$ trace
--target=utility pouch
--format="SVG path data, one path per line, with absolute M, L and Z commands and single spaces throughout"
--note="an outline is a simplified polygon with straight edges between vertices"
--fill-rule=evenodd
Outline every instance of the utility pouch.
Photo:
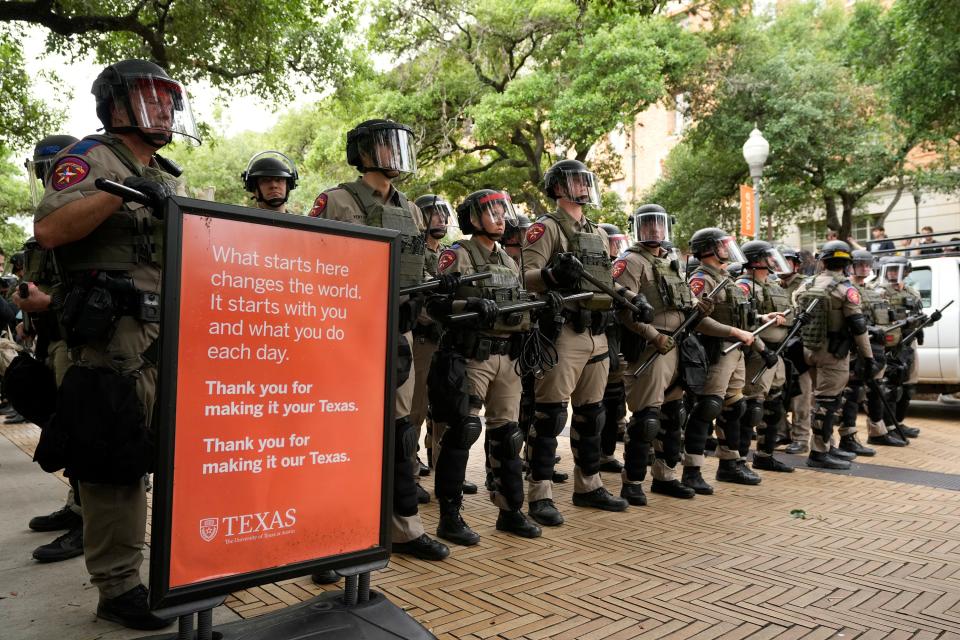
M 707 352 L 697 336 L 691 333 L 682 339 L 676 346 L 678 350 L 679 364 L 681 372 L 680 381 L 682 387 L 687 391 L 697 395 L 701 395 L 706 384 L 708 364 Z

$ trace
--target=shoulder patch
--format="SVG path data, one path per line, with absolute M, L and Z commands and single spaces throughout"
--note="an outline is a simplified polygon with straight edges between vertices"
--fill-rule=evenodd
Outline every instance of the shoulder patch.
M 619 259 L 614 262 L 611 272 L 612 277 L 616 280 L 623 274 L 626 269 L 627 265 L 626 261 Z
M 748 283 L 741 280 L 736 282 L 737 286 L 743 291 L 743 293 L 749 297 L 751 294 L 751 289 Z
M 442 273 L 443 272 L 457 261 L 457 254 L 455 250 L 451 249 L 447 249 L 442 252 L 438 260 L 438 265 L 437 270 Z
M 538 222 L 532 225 L 528 230 L 526 234 L 526 242 L 529 244 L 533 244 L 543 236 L 546 229 L 544 223 Z
M 86 155 L 91 149 L 102 144 L 99 141 L 87 138 L 85 138 L 72 146 L 69 150 L 70 154 L 79 156 Z
M 320 193 L 316 199 L 311 209 L 308 214 L 309 217 L 320 217 L 325 209 L 327 204 L 327 193 Z
M 860 294 L 855 287 L 849 287 L 846 292 L 846 299 L 851 303 L 857 305 L 861 305 L 861 298 Z
M 84 180 L 89 173 L 90 167 L 88 163 L 80 158 L 72 156 L 66 156 L 58 161 L 52 172 L 51 183 L 53 187 L 57 192 L 79 183 Z
M 689 285 L 692 294 L 699 297 L 703 292 L 706 286 L 706 282 L 703 278 L 696 275 L 690 280 Z

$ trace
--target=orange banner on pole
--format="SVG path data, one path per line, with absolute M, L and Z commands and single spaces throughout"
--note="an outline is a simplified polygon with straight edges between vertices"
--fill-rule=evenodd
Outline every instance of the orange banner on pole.
M 754 200 L 755 196 L 753 188 L 748 185 L 740 185 L 740 235 L 744 237 L 756 237 L 756 233 L 754 213 Z

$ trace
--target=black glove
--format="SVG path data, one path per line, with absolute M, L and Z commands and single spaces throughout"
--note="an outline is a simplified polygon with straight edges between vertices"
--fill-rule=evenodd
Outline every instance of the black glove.
M 940 310 L 936 310 L 930 315 L 930 319 L 931 323 L 934 323 L 938 321 L 942 318 L 942 314 Z
M 470 297 L 466 299 L 465 311 L 478 313 L 477 325 L 481 328 L 491 328 L 496 320 L 498 308 L 496 303 L 492 300 L 475 297 Z
M 548 291 L 540 295 L 547 304 L 543 312 L 552 316 L 556 316 L 560 314 L 564 305 L 563 296 L 559 293 L 555 291 Z
M 583 272 L 583 265 L 577 257 L 570 253 L 561 253 L 556 255 L 551 265 L 541 271 L 543 277 L 546 283 L 552 288 L 569 288 L 575 285 L 580 279 Z
M 639 293 L 629 301 L 638 309 L 632 312 L 632 314 L 635 321 L 639 323 L 649 324 L 653 321 L 655 309 L 649 303 L 643 294 Z
M 802 326 L 806 325 L 812 320 L 812 316 L 804 310 L 795 315 L 795 321 Z
M 863 381 L 872 380 L 873 378 L 880 370 L 875 359 L 871 358 L 864 358 L 862 357 L 858 359 L 857 375 L 859 379 Z
M 765 368 L 770 369 L 776 367 L 780 357 L 776 355 L 773 350 L 768 349 L 763 350 L 759 354 L 764 362 Z
M 448 274 L 439 274 L 436 278 L 440 283 L 436 291 L 442 294 L 454 294 L 460 285 L 461 273 L 457 272 Z
M 163 206 L 167 198 L 175 195 L 174 191 L 165 183 L 138 176 L 130 176 L 123 180 L 123 185 L 140 192 L 147 196 L 150 201 L 149 206 L 153 209 L 155 217 L 162 217 Z

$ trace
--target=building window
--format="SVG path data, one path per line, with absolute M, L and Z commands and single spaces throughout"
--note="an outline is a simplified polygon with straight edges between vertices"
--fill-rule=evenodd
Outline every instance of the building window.
M 819 221 L 803 222 L 798 225 L 801 238 L 801 248 L 816 252 L 825 240 L 827 230 L 826 221 Z M 858 243 L 865 246 L 870 239 L 870 231 L 874 218 L 868 215 L 855 217 L 852 222 L 851 235 Z

